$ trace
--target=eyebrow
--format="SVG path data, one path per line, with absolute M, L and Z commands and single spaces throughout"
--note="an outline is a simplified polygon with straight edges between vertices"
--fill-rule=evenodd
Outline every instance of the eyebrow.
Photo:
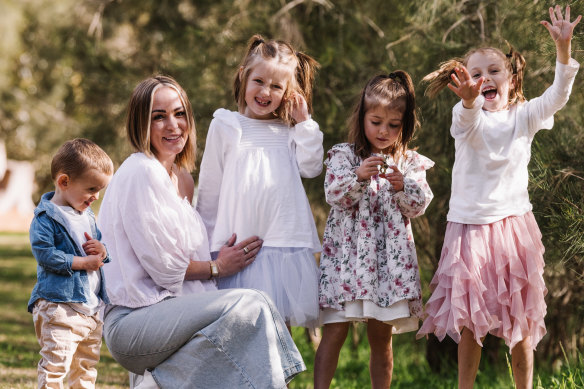
M 154 109 L 153 108 L 152 113 L 159 112 L 166 113 L 166 110 L 160 109 Z M 175 108 L 171 111 L 174 112 L 184 109 L 184 107 L 182 106 Z

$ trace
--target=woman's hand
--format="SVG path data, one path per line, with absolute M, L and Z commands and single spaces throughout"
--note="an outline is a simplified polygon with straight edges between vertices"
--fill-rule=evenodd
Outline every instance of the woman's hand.
M 565 18 L 562 14 L 562 10 L 560 6 L 556 4 L 555 8 L 550 7 L 549 10 L 551 24 L 546 21 L 541 21 L 540 24 L 544 25 L 550 34 L 556 45 L 558 63 L 568 64 L 571 54 L 571 41 L 573 34 L 574 27 L 581 21 L 582 16 L 580 14 L 571 24 L 570 19 L 570 6 L 566 6 L 565 13 Z
M 358 181 L 362 181 L 369 180 L 373 176 L 378 174 L 379 170 L 378 166 L 383 165 L 385 161 L 383 157 L 379 156 L 372 156 L 362 161 L 361 165 L 355 170 L 356 176 L 357 174 Z
M 463 106 L 466 108 L 472 108 L 475 100 L 480 94 L 482 85 L 484 82 L 485 78 L 481 77 L 475 82 L 465 67 L 461 66 L 460 68 L 455 68 L 455 72 L 450 76 L 454 84 L 447 84 L 448 88 L 454 92 L 459 97 L 463 100 Z
M 233 234 L 226 244 L 220 250 L 217 258 L 215 262 L 218 268 L 219 277 L 223 277 L 232 275 L 242 270 L 253 262 L 257 254 L 262 246 L 263 242 L 259 237 L 253 236 L 242 241 L 235 245 L 236 238 L 236 234 Z

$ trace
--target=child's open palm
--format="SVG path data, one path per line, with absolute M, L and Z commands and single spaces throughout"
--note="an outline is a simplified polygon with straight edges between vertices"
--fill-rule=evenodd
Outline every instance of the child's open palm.
M 454 84 L 447 84 L 448 88 L 454 92 L 459 97 L 463 100 L 463 105 L 467 108 L 471 108 L 475 100 L 480 94 L 482 85 L 484 81 L 484 77 L 481 77 L 475 82 L 465 67 L 463 66 L 455 69 L 455 73 L 450 76 Z
M 565 13 L 565 18 L 562 14 L 562 10 L 560 6 L 556 4 L 555 8 L 550 7 L 549 10 L 551 24 L 546 21 L 539 22 L 546 27 L 554 41 L 561 43 L 569 43 L 572 38 L 574 28 L 581 20 L 582 16 L 580 15 L 572 22 L 570 22 L 570 5 L 566 6 Z
M 571 54 L 571 40 L 573 35 L 573 31 L 575 27 L 580 21 L 582 17 L 580 15 L 572 22 L 570 22 L 570 7 L 566 5 L 565 16 L 562 15 L 562 8 L 557 4 L 555 8 L 549 8 L 551 24 L 547 21 L 541 21 L 540 23 L 545 26 L 556 45 L 557 57 L 557 61 L 564 64 L 568 64 Z

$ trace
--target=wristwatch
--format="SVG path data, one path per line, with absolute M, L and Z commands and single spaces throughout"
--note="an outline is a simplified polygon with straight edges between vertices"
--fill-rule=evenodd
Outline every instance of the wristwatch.
M 210 277 L 209 279 L 217 278 L 219 275 L 218 267 L 217 266 L 215 261 L 211 260 L 210 262 L 209 260 L 210 268 Z

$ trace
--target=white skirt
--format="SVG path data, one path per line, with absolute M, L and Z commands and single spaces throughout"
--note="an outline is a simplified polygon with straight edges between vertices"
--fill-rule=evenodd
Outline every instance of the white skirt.
M 358 321 L 366 321 L 369 319 L 375 319 L 384 323 L 392 326 L 392 333 L 396 334 L 414 331 L 418 329 L 419 318 L 410 316 L 409 304 L 407 300 L 401 300 L 386 308 L 380 307 L 371 301 L 367 300 L 345 301 L 344 310 L 338 310 L 331 308 L 324 308 L 321 312 L 320 319 L 322 324 Z
M 268 294 L 275 304 L 287 325 L 305 327 L 312 329 L 318 326 L 319 307 L 318 298 L 319 271 L 312 249 L 301 248 L 262 247 L 252 264 L 241 271 L 231 276 L 218 279 L 218 289 L 239 288 L 248 288 L 260 290 Z

